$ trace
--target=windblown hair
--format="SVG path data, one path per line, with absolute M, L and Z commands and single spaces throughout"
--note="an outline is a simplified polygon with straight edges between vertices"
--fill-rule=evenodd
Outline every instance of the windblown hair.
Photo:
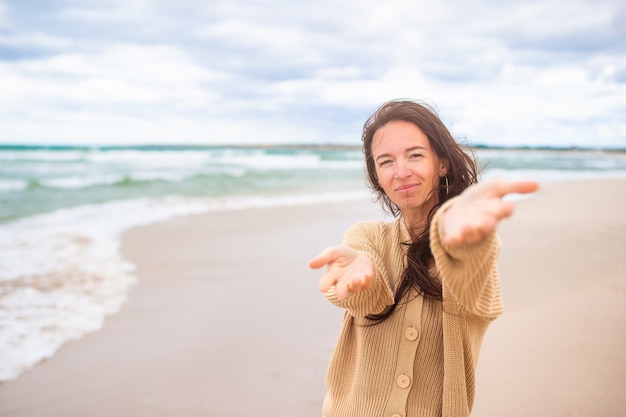
M 456 142 L 435 111 L 427 105 L 407 100 L 392 100 L 382 105 L 364 124 L 362 138 L 366 164 L 368 185 L 371 189 L 377 202 L 381 204 L 384 210 L 396 218 L 401 214 L 398 206 L 387 196 L 378 182 L 375 163 L 372 152 L 372 143 L 375 133 L 389 122 L 396 121 L 406 121 L 414 124 L 427 136 L 431 148 L 447 168 L 447 186 L 445 177 L 440 178 L 439 185 L 434 191 L 438 193 L 438 199 L 428 214 L 425 227 L 422 232 L 407 244 L 407 267 L 404 271 L 394 297 L 394 304 L 382 313 L 366 316 L 376 324 L 383 321 L 393 313 L 398 305 L 409 293 L 410 288 L 414 288 L 425 297 L 442 300 L 442 287 L 440 279 L 430 277 L 429 270 L 433 257 L 430 247 L 429 231 L 434 214 L 446 201 L 460 194 L 468 187 L 477 182 L 477 169 L 475 160 L 469 150 Z

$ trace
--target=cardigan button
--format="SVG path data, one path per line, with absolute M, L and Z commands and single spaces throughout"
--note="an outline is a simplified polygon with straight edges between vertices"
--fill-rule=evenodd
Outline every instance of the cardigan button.
M 412 341 L 416 340 L 418 336 L 418 332 L 417 329 L 411 326 L 405 330 L 405 336 L 408 340 Z
M 403 417 L 399 414 L 394 414 L 390 417 Z
M 400 388 L 406 388 L 410 386 L 411 382 L 410 378 L 407 375 L 403 374 L 398 377 L 396 382 Z

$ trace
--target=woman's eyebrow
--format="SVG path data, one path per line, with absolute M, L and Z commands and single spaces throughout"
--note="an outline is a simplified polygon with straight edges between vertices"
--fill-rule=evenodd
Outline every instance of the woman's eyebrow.
M 410 147 L 404 150 L 406 151 L 403 152 L 407 153 L 416 150 L 426 150 L 426 148 L 422 146 L 417 145 L 417 146 Z M 389 153 L 385 153 L 375 157 L 376 162 L 378 159 L 386 157 L 391 157 L 391 154 Z

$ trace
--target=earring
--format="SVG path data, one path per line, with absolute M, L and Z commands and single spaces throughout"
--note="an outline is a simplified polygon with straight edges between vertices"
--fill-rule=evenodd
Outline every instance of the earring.
M 446 196 L 448 195 L 449 186 L 449 184 L 448 180 L 447 175 L 443 178 L 445 178 Z

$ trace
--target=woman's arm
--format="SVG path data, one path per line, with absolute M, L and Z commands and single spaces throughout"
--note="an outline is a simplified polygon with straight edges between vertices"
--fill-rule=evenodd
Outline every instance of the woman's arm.
M 495 233 L 498 223 L 513 213 L 514 203 L 502 201 L 503 196 L 510 193 L 528 193 L 537 190 L 538 184 L 530 182 L 515 182 L 497 181 L 470 187 L 458 197 L 444 204 L 434 217 L 431 229 L 431 247 L 442 281 L 445 294 L 451 295 L 462 309 L 472 314 L 488 318 L 495 318 L 501 313 L 500 282 L 497 263 L 501 243 Z
M 467 189 L 456 199 L 455 204 L 445 211 L 443 221 L 443 244 L 450 246 L 459 246 L 477 243 L 484 237 L 495 231 L 499 221 L 512 215 L 515 208 L 515 203 L 503 201 L 503 197 L 508 194 L 515 193 L 525 194 L 535 192 L 538 188 L 539 184 L 535 182 L 512 182 L 500 180 L 476 185 Z
M 376 222 L 354 224 L 347 232 L 341 245 L 332 246 L 325 249 L 309 263 L 310 267 L 316 269 L 326 266 L 326 270 L 319 283 L 320 289 L 332 303 L 348 312 L 355 317 L 364 317 L 370 314 L 379 314 L 394 302 L 393 293 L 389 285 L 387 274 L 387 268 L 373 242 L 378 241 L 377 237 L 381 232 L 381 225 Z

